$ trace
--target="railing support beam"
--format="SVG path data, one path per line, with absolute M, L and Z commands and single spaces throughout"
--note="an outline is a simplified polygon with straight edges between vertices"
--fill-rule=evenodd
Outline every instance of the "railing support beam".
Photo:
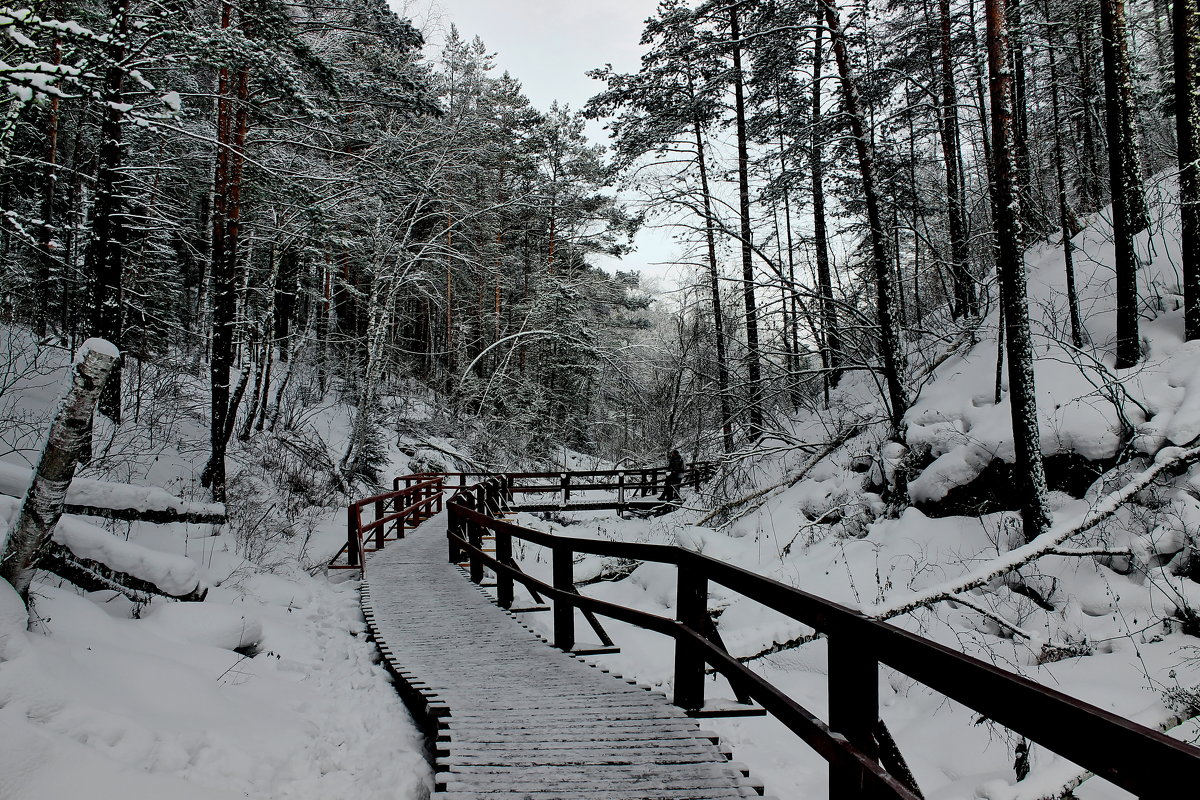
M 554 643 L 556 647 L 566 651 L 572 650 L 575 644 L 574 625 L 574 605 L 564 596 L 554 597 L 553 613 Z M 552 550 L 552 562 L 553 584 L 555 588 L 566 595 L 574 592 L 573 567 L 574 551 L 567 546 L 555 546 Z
M 828 658 L 829 724 L 831 730 L 844 736 L 863 753 L 874 759 L 878 759 L 878 748 L 873 734 L 879 718 L 878 662 L 870 653 L 869 645 L 849 632 L 840 632 L 829 637 Z M 866 777 L 862 769 L 831 764 L 829 800 L 856 800 L 870 796 L 866 791 Z
M 679 636 L 675 642 L 675 663 L 674 704 L 686 709 L 701 709 L 704 704 L 704 681 L 705 663 L 701 652 L 687 636 Z M 685 563 L 678 566 L 677 611 L 677 622 L 693 631 L 703 633 L 708 629 L 707 599 L 708 595 L 708 581 L 706 576 Z

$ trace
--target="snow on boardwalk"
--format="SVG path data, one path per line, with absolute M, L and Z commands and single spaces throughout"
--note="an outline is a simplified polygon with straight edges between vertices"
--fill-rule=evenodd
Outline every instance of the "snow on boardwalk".
M 622 680 L 546 644 L 508 613 L 496 606 L 455 567 L 446 562 L 446 514 L 442 514 L 368 558 L 363 606 L 383 653 L 399 676 L 426 700 L 429 713 L 438 717 L 438 788 L 446 798 L 516 798 L 534 800 L 715 800 L 757 796 L 756 791 L 697 724 L 660 695 Z

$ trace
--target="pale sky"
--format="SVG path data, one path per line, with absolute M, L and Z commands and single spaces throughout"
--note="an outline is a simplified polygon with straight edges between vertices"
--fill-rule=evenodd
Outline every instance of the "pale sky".
M 603 89 L 605 84 L 587 77 L 586 72 L 610 62 L 618 71 L 633 72 L 639 68 L 641 49 L 638 43 L 646 19 L 653 15 L 659 0 L 389 0 L 392 7 L 423 30 L 432 47 L 438 48 L 452 21 L 467 40 L 479 34 L 489 51 L 496 54 L 496 76 L 508 70 L 523 86 L 524 92 L 536 108 L 546 110 L 553 101 L 569 104 L 572 109 L 580 110 L 589 98 Z M 641 270 L 646 276 L 657 276 L 670 284 L 678 279 L 673 270 L 654 263 L 674 260 L 677 249 L 665 231 L 644 231 L 638 236 L 637 251 L 612 267 Z M 587 131 L 594 142 L 607 144 L 607 135 L 598 123 L 590 123 Z

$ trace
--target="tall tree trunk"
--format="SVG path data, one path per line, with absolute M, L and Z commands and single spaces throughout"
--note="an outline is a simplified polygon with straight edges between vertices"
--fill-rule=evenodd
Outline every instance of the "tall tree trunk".
M 92 413 L 99 395 L 119 356 L 117 349 L 108 342 L 92 339 L 82 345 L 74 362 L 72 383 L 54 420 L 34 473 L 33 479 L 11 528 L 3 531 L 4 538 L 0 545 L 0 574 L 26 599 L 40 548 L 49 538 L 63 511 L 66 494 L 81 455 L 89 445 Z
M 1014 154 L 1017 183 L 1026 224 L 1030 222 L 1031 204 L 1031 173 L 1029 149 L 1029 134 L 1024 41 L 1025 35 L 1021 0 L 1008 0 L 1008 10 L 1010 37 L 1009 55 L 1013 78 Z
M 1133 239 L 1148 223 L 1141 176 L 1135 125 L 1132 75 L 1128 55 L 1124 0 L 1101 0 L 1101 15 L 1106 113 L 1106 135 L 1109 153 L 1110 182 L 1112 199 L 1113 232 L 1116 255 L 1115 265 L 1117 322 L 1116 368 L 1131 368 L 1140 358 L 1137 283 L 1137 260 Z
M 894 433 L 899 434 L 908 402 L 902 383 L 901 371 L 904 360 L 901 350 L 901 339 L 896 317 L 896 301 L 887 251 L 887 241 L 883 229 L 876 183 L 873 147 L 867 133 L 847 46 L 833 0 L 822 0 L 841 80 L 844 107 L 856 148 L 870 232 L 873 271 L 876 284 L 876 301 L 883 375 L 885 379 L 890 419 Z
M 951 250 L 950 271 L 954 295 L 952 313 L 953 317 L 976 316 L 979 312 L 974 283 L 968 269 L 969 247 L 966 229 L 963 192 L 959 171 L 960 145 L 960 131 L 957 107 L 958 97 L 954 72 L 950 0 L 938 0 L 940 27 L 940 77 L 942 98 L 939 131 L 945 165 L 947 193 L 947 213 Z
M 1087 7 L 1081 8 L 1077 21 L 1076 32 L 1080 118 L 1079 136 L 1083 146 L 1080 162 L 1078 195 L 1082 209 L 1088 212 L 1096 210 L 1100 204 L 1102 193 L 1099 171 L 1098 120 L 1097 104 L 1098 92 L 1094 76 L 1092 42 L 1092 17 L 1089 13 L 1096 8 L 1089 3 Z
M 1003 315 L 1008 342 L 1009 393 L 1018 485 L 1024 534 L 1027 542 L 1048 529 L 1051 522 L 1040 442 L 1040 430 L 1037 413 L 1033 350 L 1029 324 L 1023 251 L 1019 190 L 1015 173 L 1012 75 L 1009 67 L 1005 0 L 986 0 L 987 43 L 992 121 L 992 146 L 994 162 L 992 201 L 997 241 L 997 270 L 999 275 Z
M 701 186 L 713 321 L 717 361 L 718 396 L 724 453 L 733 452 L 732 415 L 729 393 L 729 380 L 724 323 L 720 290 L 720 273 L 715 244 L 715 229 L 710 191 L 706 149 L 698 106 L 694 106 L 692 122 Z M 689 89 L 695 104 L 693 80 L 689 71 Z
M 93 280 L 94 301 L 93 334 L 120 347 L 122 338 L 123 273 L 126 242 L 125 202 L 126 188 L 123 173 L 124 63 L 129 25 L 129 0 L 112 0 L 109 10 L 113 20 L 115 35 L 108 46 L 110 65 L 106 71 L 102 93 L 105 100 L 98 153 L 98 167 L 92 225 L 92 241 L 88 252 Z M 114 367 L 103 388 L 99 403 L 99 411 L 116 423 L 121 422 L 121 374 L 119 364 Z
M 219 77 L 217 170 L 215 180 L 213 269 L 212 350 L 210 365 L 211 403 L 210 458 L 201 480 L 210 487 L 215 501 L 224 502 L 226 498 L 225 454 L 232 425 L 230 395 L 230 372 L 233 364 L 234 336 L 236 324 L 236 280 L 241 207 L 241 186 L 248 119 L 249 74 L 244 68 L 238 72 L 235 89 L 231 88 L 228 71 L 223 68 Z M 231 4 L 226 0 L 222 5 L 222 28 L 230 25 Z
M 58 279 L 54 279 L 56 264 L 62 265 L 62 256 L 55 256 L 53 238 L 56 194 L 56 186 L 58 179 L 58 139 L 60 123 L 60 97 L 51 96 L 47 119 L 45 161 L 43 172 L 44 183 L 41 214 L 42 218 L 39 232 L 38 272 L 35 284 L 35 331 L 40 338 L 46 336 L 52 285 L 65 285 L 60 265 Z M 56 67 L 62 64 L 63 40 L 56 36 L 52 43 L 51 63 Z M 61 15 L 61 7 L 55 12 Z
M 1200 11 L 1195 0 L 1174 0 L 1173 18 L 1175 106 L 1178 150 L 1181 227 L 1181 251 L 1184 286 L 1186 327 L 1185 339 L 1200 339 Z
M 1077 232 L 1075 216 L 1070 207 L 1066 180 L 1065 157 L 1062 139 L 1062 126 L 1056 52 L 1061 40 L 1055 32 L 1047 40 L 1051 83 L 1052 118 L 1059 219 L 1062 232 L 1062 242 L 1072 343 L 1077 349 L 1083 345 L 1082 325 L 1075 279 L 1072 238 Z M 1048 0 L 1044 4 L 1046 18 L 1052 29 L 1056 29 L 1056 23 L 1050 21 L 1050 6 Z
M 737 132 L 740 231 L 743 278 L 743 294 L 745 307 L 747 338 L 747 381 L 748 387 L 747 416 L 747 438 L 753 442 L 761 436 L 763 427 L 761 363 L 755 293 L 748 171 L 749 163 L 744 91 L 744 74 L 742 70 L 740 27 L 737 6 L 729 8 L 729 16 L 732 45 L 736 124 Z
M 842 373 L 842 351 L 837 310 L 833 295 L 825 205 L 823 144 L 824 138 L 822 105 L 823 27 L 816 25 L 812 58 L 812 111 L 810 149 L 810 165 L 812 189 L 815 258 L 820 303 L 822 334 L 822 366 L 825 371 L 825 393 L 827 403 L 829 390 L 838 386 Z

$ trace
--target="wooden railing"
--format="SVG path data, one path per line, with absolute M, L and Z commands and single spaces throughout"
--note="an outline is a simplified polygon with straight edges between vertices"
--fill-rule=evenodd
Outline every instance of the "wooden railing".
M 921 798 L 879 718 L 878 671 L 883 663 L 1145 800 L 1179 796 L 1180 782 L 1200 773 L 1200 749 L 1044 686 L 809 593 L 700 554 L 674 546 L 585 539 L 546 534 L 494 518 L 514 493 L 503 475 L 460 490 L 449 502 L 449 558 L 457 562 L 465 552 L 473 581 L 481 582 L 486 568 L 494 573 L 499 605 L 512 607 L 515 583 L 552 600 L 554 645 L 571 651 L 575 643 L 575 609 L 619 620 L 675 639 L 674 702 L 687 710 L 703 707 L 706 666 L 723 675 L 738 694 L 753 699 L 830 762 L 830 800 L 857 798 Z M 713 629 L 707 608 L 708 586 L 714 582 L 817 630 L 828 638 L 829 719 L 822 720 L 730 655 L 708 631 Z M 584 596 L 575 589 L 572 568 L 576 552 L 677 566 L 677 618 L 673 619 Z M 524 574 L 512 560 L 513 539 L 549 548 L 552 555 L 552 583 Z M 495 538 L 494 557 L 480 545 L 487 534 Z
M 665 489 L 670 470 L 666 467 L 640 468 L 612 470 L 522 472 L 503 473 L 509 509 L 523 511 L 559 510 L 571 506 L 578 508 L 624 510 L 630 508 L 651 508 L 660 504 L 654 498 Z M 712 462 L 696 462 L 686 466 L 680 475 L 679 486 L 692 488 L 698 491 L 701 485 L 716 473 L 716 465 Z M 445 473 L 446 488 L 459 488 L 475 485 L 490 478 L 500 477 L 499 473 Z M 572 504 L 572 497 L 583 493 L 605 491 L 611 495 L 603 499 L 577 500 Z
M 384 548 L 385 541 L 403 538 L 407 528 L 416 527 L 424 520 L 442 511 L 444 479 L 440 474 L 415 474 L 395 478 L 392 491 L 356 501 L 347 507 L 347 541 L 330 562 L 329 567 L 336 569 L 364 569 L 363 554 Z M 346 563 L 340 562 L 344 554 Z
M 347 507 L 347 541 L 327 565 L 332 569 L 363 569 L 363 554 L 382 548 L 389 539 L 403 538 L 405 530 L 442 511 L 442 494 L 447 489 L 465 489 L 502 476 L 488 472 L 458 472 L 454 473 L 418 473 L 393 478 L 393 491 L 356 501 Z M 660 500 L 637 499 L 656 494 L 665 486 L 670 470 L 664 466 L 637 469 L 564 472 L 520 472 L 503 474 L 508 493 L 506 499 L 509 509 L 528 511 L 586 509 L 651 510 L 664 506 Z M 715 463 L 697 462 L 687 466 L 680 476 L 679 485 L 699 489 L 700 484 L 715 473 Z M 616 496 L 571 503 L 572 494 L 600 490 L 615 492 Z M 517 501 L 518 496 L 555 494 L 555 502 Z

